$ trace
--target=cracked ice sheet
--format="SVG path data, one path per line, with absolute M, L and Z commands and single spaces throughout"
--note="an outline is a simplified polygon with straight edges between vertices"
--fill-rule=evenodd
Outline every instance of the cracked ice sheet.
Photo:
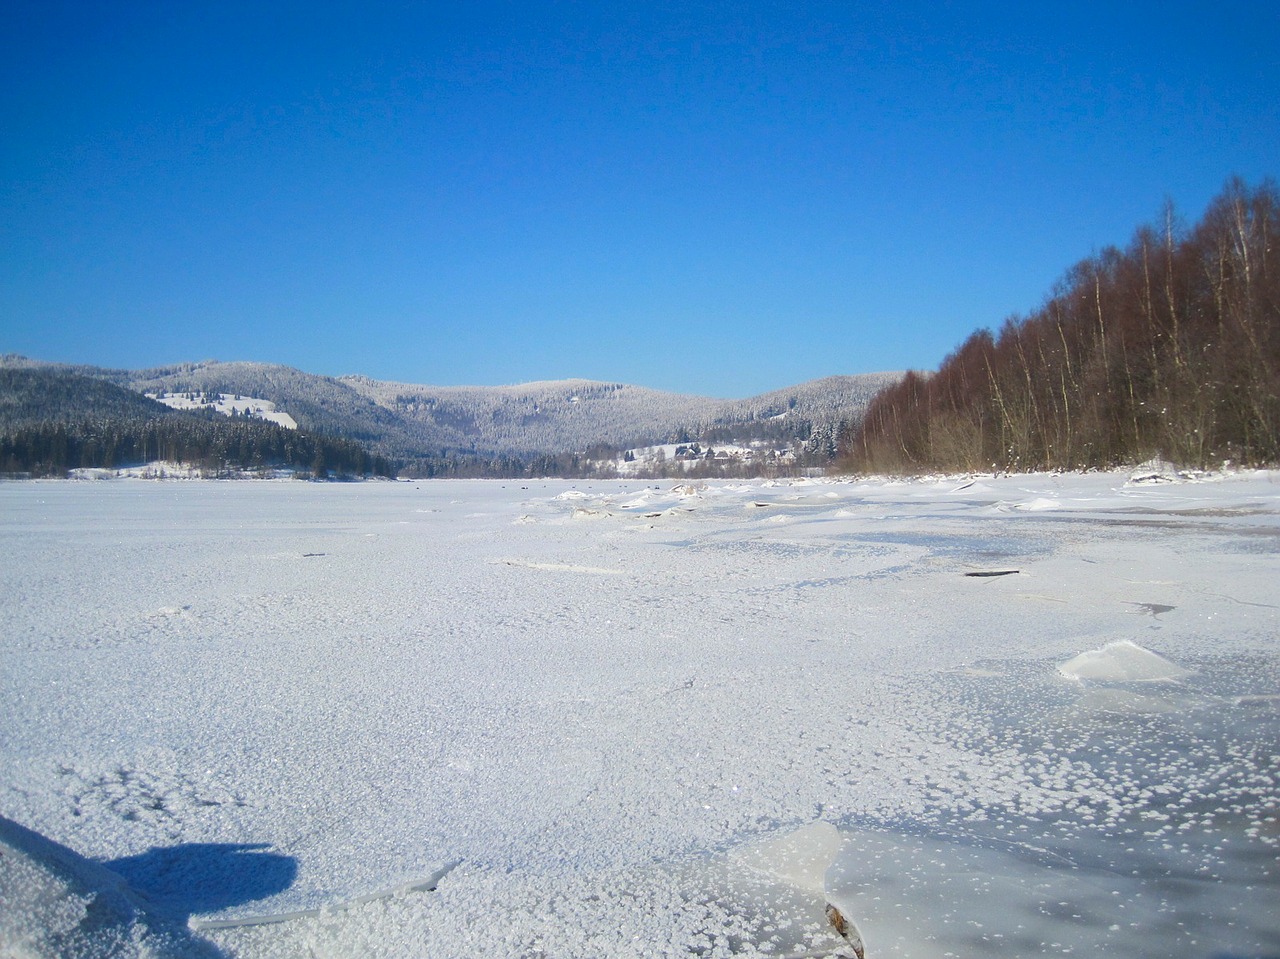
M 1272 472 L 1197 481 L 1135 486 L 1122 474 L 751 484 L 437 482 L 332 486 L 295 483 L 24 483 L 0 485 L 0 704 L 0 813 L 104 863 L 186 843 L 264 843 L 297 865 L 289 888 L 203 914 L 224 917 L 315 908 L 422 878 L 444 861 L 465 860 L 437 890 L 363 905 L 329 918 L 207 934 L 228 955 L 353 954 L 472 954 L 649 955 L 756 949 L 769 922 L 753 923 L 684 888 L 679 861 L 821 817 L 851 836 L 844 858 L 874 860 L 873 886 L 840 886 L 871 955 L 964 953 L 980 935 L 984 954 L 1023 955 L 1097 941 L 1118 952 L 1280 953 L 1270 902 L 1276 889 L 1277 616 L 1280 486 Z M 1089 686 L 1059 676 L 1060 663 L 1127 639 L 1193 672 L 1166 689 Z M 968 899 L 957 893 L 970 858 L 1023 896 Z M 1080 872 L 1118 886 L 1095 898 L 1081 893 Z M 1016 567 L 1018 576 L 973 580 L 965 570 Z

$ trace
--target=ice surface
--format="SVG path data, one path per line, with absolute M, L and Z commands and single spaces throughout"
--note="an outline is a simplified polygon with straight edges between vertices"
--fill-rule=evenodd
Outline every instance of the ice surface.
M 111 942 L 184 943 L 224 956 L 647 956 L 785 955 L 788 948 L 843 948 L 824 925 L 813 884 L 742 869 L 741 856 L 819 820 L 838 828 L 842 842 L 827 888 L 865 936 L 868 956 L 1028 956 L 1090 951 L 1129 956 L 1280 956 L 1277 871 L 1280 744 L 1280 603 L 1280 474 L 1240 473 L 1142 483 L 1103 473 L 844 482 L 696 484 L 447 481 L 353 484 L 118 480 L 0 483 L 0 814 L 101 871 L 67 876 L 41 855 L 4 858 L 0 898 L 44 904 L 25 913 L 52 936 L 108 887 L 142 905 L 106 908 L 112 932 L 78 954 L 113 955 Z M 59 948 L 16 927 L 0 918 L 1 950 L 59 956 Z M 192 931 L 184 927 L 287 912 L 309 913 L 278 924 Z M 1067 682 L 1057 668 L 1085 651 L 1111 670 Z M 1153 664 L 1118 641 L 1183 671 L 1176 682 L 1138 682 Z M 457 862 L 433 893 L 411 887 L 445 862 Z M 965 577 L 967 570 L 1017 569 L 1019 576 Z

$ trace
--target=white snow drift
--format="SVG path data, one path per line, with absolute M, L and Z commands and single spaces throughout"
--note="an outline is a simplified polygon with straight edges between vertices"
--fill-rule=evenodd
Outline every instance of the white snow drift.
M 733 484 L 446 482 L 330 485 L 283 482 L 29 482 L 0 484 L 0 954 L 25 956 L 760 956 L 853 954 L 825 913 L 834 904 L 870 956 L 1278 955 L 1280 619 L 1280 475 L 1243 473 L 1132 483 L 1119 474 Z

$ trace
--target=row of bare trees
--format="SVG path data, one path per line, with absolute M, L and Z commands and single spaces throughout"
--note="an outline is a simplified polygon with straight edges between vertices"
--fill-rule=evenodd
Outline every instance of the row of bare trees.
M 1233 178 L 1192 229 L 1180 229 L 1169 204 L 1159 225 L 1140 227 L 1126 249 L 1109 248 L 1072 268 L 1034 315 L 1006 320 L 997 336 L 984 329 L 973 334 L 931 374 L 913 372 L 874 398 L 861 424 L 842 436 L 843 465 L 868 472 L 917 472 L 923 470 L 1020 470 L 1107 467 L 1160 456 L 1180 464 L 1204 466 L 1226 459 L 1249 464 L 1280 462 L 1280 195 L 1273 180 L 1253 189 Z

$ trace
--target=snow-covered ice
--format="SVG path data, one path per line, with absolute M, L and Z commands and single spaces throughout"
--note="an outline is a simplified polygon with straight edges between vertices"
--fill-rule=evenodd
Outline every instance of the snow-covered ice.
M 331 484 L 196 481 L 12 482 L 0 486 L 0 950 L 15 955 L 376 956 L 634 956 L 850 954 L 821 914 L 822 898 L 839 906 L 875 957 L 970 955 L 1280 956 L 1280 473 L 1206 475 L 1106 474 L 747 483 L 509 481 Z M 834 857 L 820 897 L 810 881 L 820 854 Z M 798 835 L 819 853 L 786 861 Z

